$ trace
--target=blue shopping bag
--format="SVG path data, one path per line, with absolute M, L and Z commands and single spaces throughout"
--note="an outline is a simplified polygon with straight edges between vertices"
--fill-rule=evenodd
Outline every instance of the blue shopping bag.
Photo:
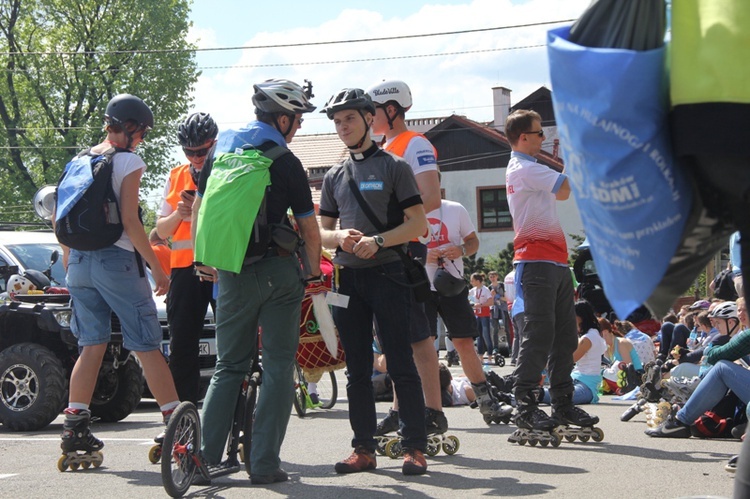
M 665 64 L 665 47 L 646 51 L 584 47 L 568 41 L 570 27 L 548 31 L 548 47 L 554 107 L 565 167 L 604 290 L 617 315 L 623 319 L 649 299 L 661 281 L 680 242 L 692 201 L 691 185 L 683 172 L 675 169 L 672 158 L 667 116 L 668 104 Z

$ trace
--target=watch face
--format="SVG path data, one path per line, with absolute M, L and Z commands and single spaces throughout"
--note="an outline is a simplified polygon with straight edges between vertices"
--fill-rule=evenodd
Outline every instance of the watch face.
M 376 244 L 380 247 L 382 247 L 384 244 L 384 240 L 382 236 L 381 236 L 378 235 L 373 238 Z

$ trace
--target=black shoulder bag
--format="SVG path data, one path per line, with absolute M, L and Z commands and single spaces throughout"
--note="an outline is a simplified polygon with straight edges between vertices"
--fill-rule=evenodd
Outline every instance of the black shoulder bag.
M 386 248 L 392 250 L 398 254 L 402 261 L 409 283 L 397 282 L 402 285 L 411 288 L 417 302 L 423 303 L 429 300 L 431 296 L 430 282 L 423 263 L 418 258 L 410 258 L 399 245 L 394 247 Z M 348 184 L 363 212 L 378 231 L 383 232 L 387 230 L 386 226 L 381 223 L 363 197 L 351 174 L 349 165 L 345 164 L 345 171 Z

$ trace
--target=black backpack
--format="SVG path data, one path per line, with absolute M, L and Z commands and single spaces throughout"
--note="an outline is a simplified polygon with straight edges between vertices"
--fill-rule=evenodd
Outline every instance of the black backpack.
M 734 275 L 731 270 L 725 269 L 715 278 L 714 285 L 714 296 L 720 299 L 729 301 L 737 299 L 738 295 L 737 295 L 734 283 Z
M 91 149 L 83 150 L 67 165 L 58 182 L 58 190 L 64 184 L 72 163 L 85 156 L 89 157 L 93 181 L 82 196 L 64 217 L 58 220 L 55 225 L 55 233 L 60 243 L 71 248 L 84 251 L 98 250 L 111 246 L 121 237 L 123 230 L 119 207 L 112 184 L 113 156 L 119 152 L 126 152 L 127 149 L 113 147 L 100 154 L 91 153 Z M 55 201 L 58 209 L 58 198 L 56 190 Z

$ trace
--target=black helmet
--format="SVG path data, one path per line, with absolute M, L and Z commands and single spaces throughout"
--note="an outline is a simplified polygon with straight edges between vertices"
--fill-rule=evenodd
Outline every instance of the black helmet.
M 154 123 L 152 110 L 139 98 L 129 94 L 119 94 L 111 99 L 106 107 L 105 116 L 105 121 L 110 124 L 121 125 L 131 120 L 137 123 L 139 129 L 149 130 L 153 128 Z
M 23 272 L 22 277 L 27 279 L 39 290 L 43 290 L 51 285 L 49 278 L 43 273 L 37 270 L 32 269 L 28 269 Z
M 197 147 L 202 145 L 209 140 L 215 139 L 218 133 L 218 128 L 214 120 L 208 113 L 196 112 L 187 117 L 185 121 L 179 125 L 177 137 L 179 142 L 182 147 Z
M 450 274 L 446 269 L 439 267 L 436 271 L 433 277 L 433 285 L 438 294 L 445 297 L 453 297 L 459 295 L 466 287 L 466 282 L 464 279 L 458 278 Z
M 362 111 L 363 110 L 375 115 L 375 106 L 370 96 L 364 90 L 357 88 L 347 88 L 342 90 L 332 96 L 321 111 L 326 113 L 329 119 L 333 119 L 333 115 L 337 112 L 344 110 L 353 109 Z
M 272 113 L 295 114 L 311 112 L 316 108 L 309 102 L 309 92 L 296 83 L 289 80 L 281 79 L 271 79 L 261 83 L 257 84 L 253 86 L 255 92 L 252 97 L 252 101 L 256 108 L 256 112 Z

